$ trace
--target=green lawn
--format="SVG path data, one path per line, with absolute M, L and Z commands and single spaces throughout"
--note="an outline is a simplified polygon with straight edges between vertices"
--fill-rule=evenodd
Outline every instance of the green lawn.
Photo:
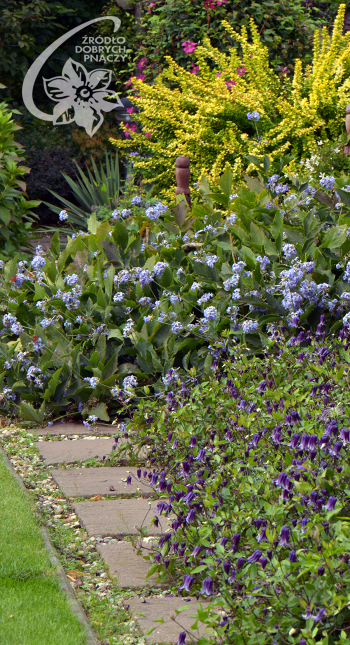
M 0 454 L 0 643 L 5 645 L 85 645 L 86 641 L 84 628 L 72 612 L 65 596 L 60 589 L 47 552 L 44 546 L 40 530 L 34 515 L 30 500 L 6 468 Z

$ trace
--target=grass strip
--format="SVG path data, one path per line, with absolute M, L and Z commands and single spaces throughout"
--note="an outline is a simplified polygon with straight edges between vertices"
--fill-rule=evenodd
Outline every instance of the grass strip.
M 42 536 L 29 499 L 8 471 L 0 455 L 0 581 L 0 641 L 9 645 L 70 645 L 86 645 L 85 630 L 71 610 L 67 599 L 59 587 L 55 570 L 52 566 L 43 542 Z

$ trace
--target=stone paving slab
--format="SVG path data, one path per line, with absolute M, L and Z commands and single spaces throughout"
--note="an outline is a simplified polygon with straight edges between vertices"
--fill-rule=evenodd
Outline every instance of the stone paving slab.
M 74 510 L 87 531 L 89 537 L 96 536 L 106 537 L 108 536 L 120 538 L 129 535 L 140 535 L 135 527 L 148 526 L 150 535 L 157 535 L 164 534 L 169 528 L 173 518 L 161 516 L 159 527 L 154 526 L 150 527 L 150 522 L 156 513 L 157 507 L 157 501 L 150 501 L 140 498 L 133 498 L 129 499 L 105 500 L 90 502 L 78 502 L 73 505 Z
M 133 617 L 138 623 L 143 634 L 154 627 L 154 631 L 146 637 L 147 642 L 151 644 L 172 643 L 177 640 L 180 632 L 187 630 L 198 638 L 205 635 L 205 631 L 204 626 L 200 626 L 198 630 L 192 630 L 191 628 L 196 619 L 190 616 L 196 615 L 197 603 L 196 599 L 192 598 L 187 603 L 184 598 L 174 597 L 147 597 L 145 602 L 138 598 L 132 598 L 128 600 Z M 188 605 L 188 610 L 182 612 L 176 617 L 175 610 Z M 182 627 L 180 627 L 171 619 L 172 615 L 176 618 Z M 163 618 L 163 623 L 153 622 Z
M 47 465 L 52 465 L 64 462 L 68 464 L 86 460 L 92 458 L 97 457 L 101 458 L 110 454 L 114 445 L 114 439 L 96 438 L 98 439 L 90 439 L 37 442 L 36 444 Z
M 136 468 L 132 467 L 105 467 L 57 469 L 51 471 L 51 475 L 67 497 L 91 497 L 97 495 L 119 495 L 128 496 L 139 494 L 145 497 L 154 494 L 154 489 L 141 483 L 133 476 L 130 485 L 126 485 L 126 477 L 133 472 L 136 477 Z M 114 490 L 109 490 L 111 486 Z
M 96 545 L 101 555 L 108 566 L 111 577 L 117 578 L 118 586 L 122 588 L 135 588 L 139 589 L 148 586 L 154 587 L 160 585 L 156 584 L 157 575 L 153 575 L 146 579 L 149 567 L 151 566 L 153 560 L 144 560 L 137 552 L 129 542 L 123 541 L 113 543 L 101 543 Z M 150 550 L 143 549 L 144 555 L 148 555 Z
M 69 436 L 74 435 L 90 435 L 105 434 L 118 435 L 118 426 L 97 424 L 94 429 L 90 431 L 81 423 L 64 423 L 56 422 L 51 426 L 47 426 L 44 428 L 37 428 L 31 431 L 43 436 L 49 434 L 50 436 L 65 435 Z

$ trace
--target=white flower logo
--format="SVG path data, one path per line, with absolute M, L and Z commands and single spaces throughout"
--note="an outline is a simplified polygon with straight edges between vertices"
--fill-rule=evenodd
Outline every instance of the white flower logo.
M 53 111 L 53 123 L 58 125 L 71 123 L 75 121 L 78 126 L 84 127 L 88 135 L 92 137 L 102 124 L 104 119 L 101 111 L 108 112 L 117 107 L 120 103 L 112 103 L 104 99 L 114 93 L 107 89 L 111 81 L 112 70 L 99 69 L 88 72 L 83 65 L 69 58 L 62 69 L 62 76 L 57 76 L 50 79 L 43 79 L 46 94 L 57 103 Z

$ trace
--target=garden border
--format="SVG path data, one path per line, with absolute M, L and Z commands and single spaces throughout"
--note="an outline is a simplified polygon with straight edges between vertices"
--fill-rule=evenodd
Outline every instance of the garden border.
M 45 547 L 48 552 L 51 563 L 56 568 L 56 574 L 60 588 L 67 598 L 70 606 L 80 622 L 84 626 L 86 633 L 87 645 L 100 645 L 100 642 L 97 638 L 91 626 L 81 605 L 77 599 L 67 580 L 66 575 L 57 555 L 56 551 L 44 526 L 42 526 L 40 520 L 40 529 L 43 539 Z M 17 481 L 28 497 L 28 493 L 23 480 L 13 467 L 4 449 L 0 445 L 0 454 L 3 458 L 5 466 L 10 473 Z M 34 513 L 38 518 L 38 515 L 34 509 Z

